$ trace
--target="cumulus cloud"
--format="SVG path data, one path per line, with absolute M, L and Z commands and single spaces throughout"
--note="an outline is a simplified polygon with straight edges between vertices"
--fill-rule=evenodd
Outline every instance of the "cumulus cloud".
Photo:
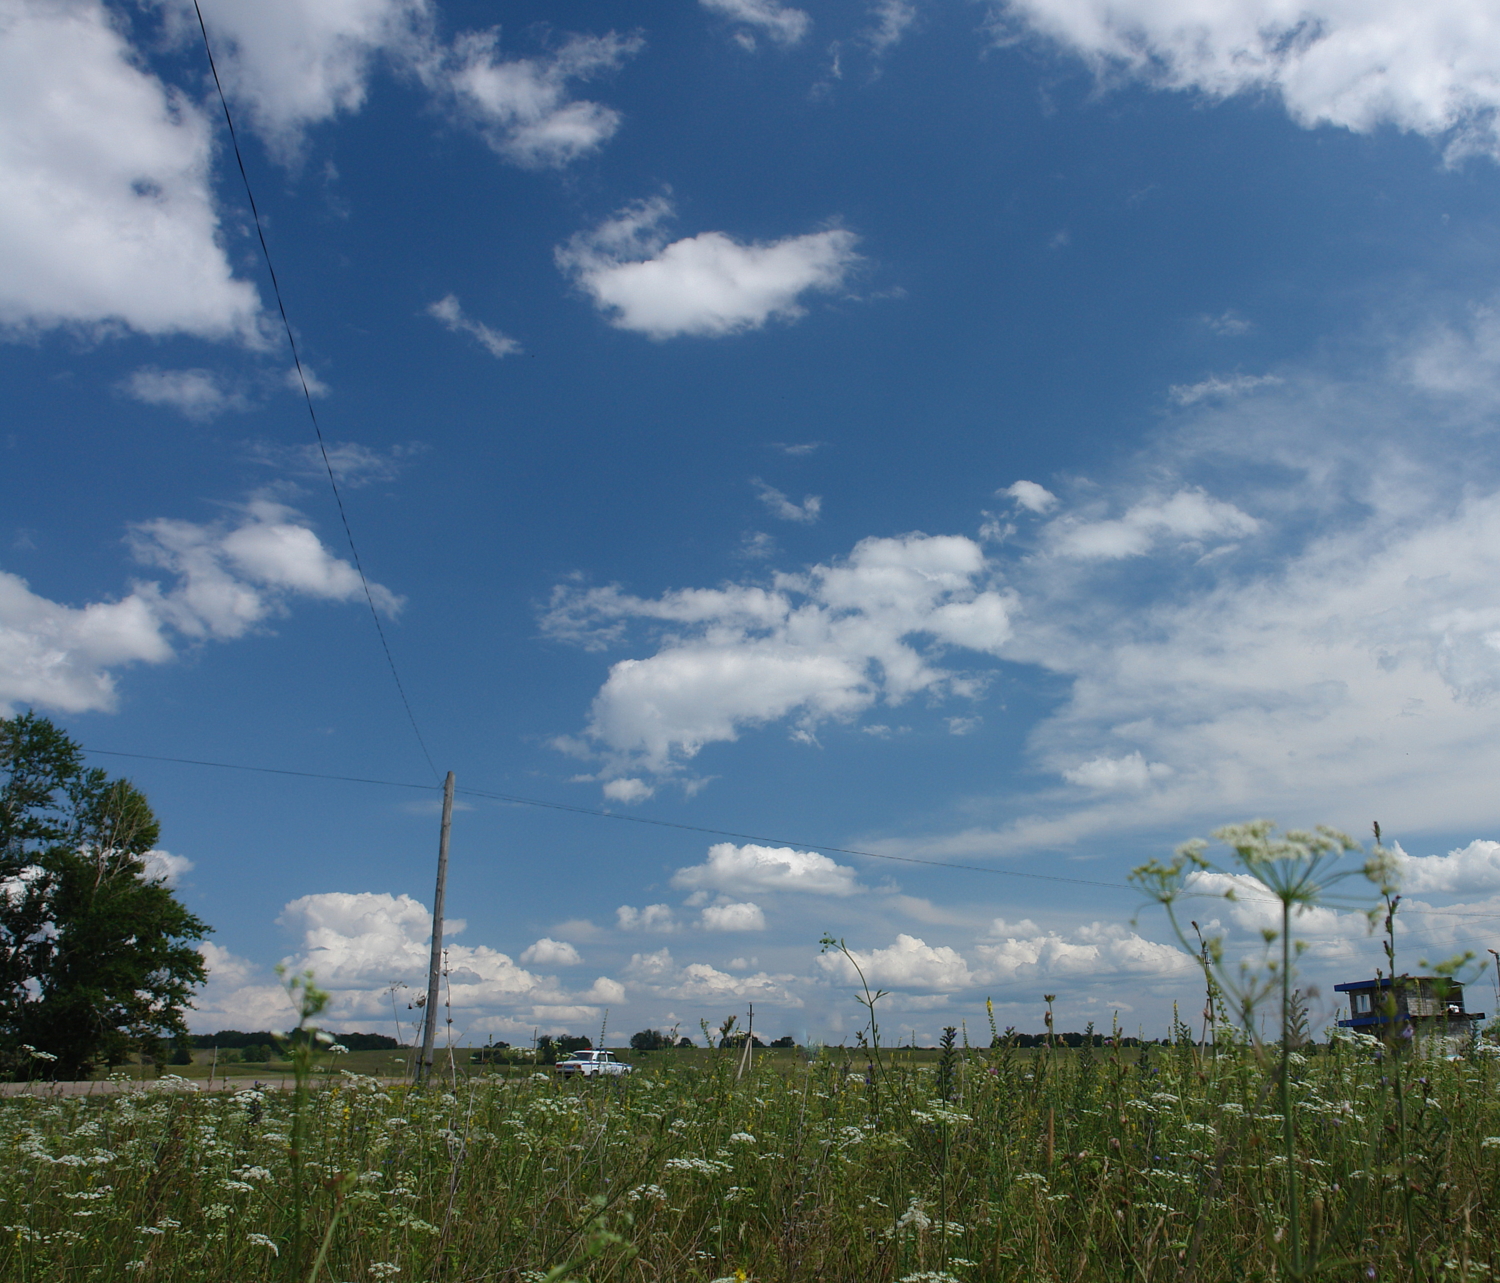
M 1001 0 L 995 7 L 997 36 L 1007 42 L 1025 33 L 1039 34 L 1086 59 L 1103 77 L 1130 76 L 1164 89 L 1193 90 L 1215 99 L 1262 91 L 1278 96 L 1293 119 L 1305 126 L 1332 125 L 1366 133 L 1385 124 L 1444 141 L 1452 157 L 1476 151 L 1500 155 L 1500 16 L 1483 0 L 1470 0 L 1418 9 L 1397 0 L 1123 0 Z
M 821 497 L 816 495 L 806 495 L 801 504 L 794 503 L 784 494 L 758 478 L 753 478 L 751 484 L 756 488 L 759 498 L 770 514 L 782 520 L 805 524 L 815 523 L 821 515 Z
M 765 931 L 767 926 L 762 908 L 752 902 L 726 902 L 706 906 L 701 909 L 700 924 L 704 930 L 715 932 Z
M 195 867 L 194 862 L 186 857 L 174 854 L 163 849 L 154 849 L 146 853 L 144 857 L 146 880 L 156 881 L 173 888 L 179 886 L 182 877 Z
M 576 947 L 570 943 L 543 937 L 526 948 L 520 955 L 520 960 L 523 964 L 543 966 L 575 966 L 581 964 L 582 959 Z
M 300 596 L 343 602 L 363 596 L 356 569 L 328 551 L 302 516 L 284 505 L 256 498 L 233 519 L 203 524 L 161 518 L 132 528 L 129 540 L 138 563 L 171 573 L 174 581 L 140 580 L 123 599 L 72 607 L 36 595 L 22 579 L 0 570 L 0 709 L 30 703 L 71 712 L 113 709 L 115 702 L 115 669 L 135 663 L 164 663 L 175 654 L 172 632 L 190 640 L 235 639 L 287 611 L 290 599 Z M 394 612 L 402 600 L 380 585 L 370 585 L 378 606 Z
M 1064 778 L 1073 783 L 1089 788 L 1102 791 L 1121 789 L 1141 790 L 1148 787 L 1154 779 L 1160 779 L 1174 774 L 1172 769 L 1163 763 L 1149 762 L 1137 751 L 1121 757 L 1096 757 L 1063 772 Z
M 234 277 L 222 245 L 210 180 L 211 134 L 207 118 L 195 104 L 143 70 L 106 8 L 91 0 L 0 0 L 0 327 L 21 335 L 66 325 L 97 331 L 123 327 L 153 336 L 177 333 L 258 343 L 260 305 L 255 286 Z
M 1229 539 L 1255 534 L 1261 523 L 1232 504 L 1212 497 L 1198 489 L 1182 489 L 1164 500 L 1152 499 L 1133 505 L 1121 519 L 1094 521 L 1067 516 L 1054 520 L 1047 533 L 1056 551 L 1064 557 L 1110 560 L 1143 555 L 1164 540 L 1171 539 L 1194 546 L 1212 538 Z
M 615 134 L 621 122 L 619 113 L 598 103 L 571 97 L 571 83 L 592 79 L 615 70 L 644 46 L 638 35 L 573 36 L 548 58 L 502 60 L 499 55 L 499 31 L 494 30 L 462 34 L 448 51 L 425 57 L 420 68 L 424 81 L 446 94 L 460 116 L 476 126 L 497 154 L 527 168 L 560 167 L 594 151 Z
M 1079 928 L 1070 938 L 1054 932 L 1038 933 L 1030 922 L 1017 923 L 1013 929 L 1032 928 L 1032 934 L 1011 934 L 998 919 L 995 926 L 1005 932 L 1001 942 L 974 946 L 986 981 L 1001 984 L 1047 979 L 1087 979 L 1122 974 L 1141 977 L 1174 978 L 1193 973 L 1198 963 L 1179 948 L 1149 940 L 1120 924 L 1095 922 Z
M 194 994 L 187 1020 L 190 1028 L 197 1032 L 213 1032 L 228 1029 L 285 1031 L 296 1024 L 297 1018 L 285 989 L 271 977 L 263 975 L 257 965 L 208 940 L 196 947 L 207 968 L 207 983 Z
M 677 964 L 668 949 L 664 948 L 654 953 L 634 954 L 624 973 L 634 987 L 654 997 L 671 1001 L 716 1004 L 731 1000 L 787 1008 L 801 1008 L 804 1001 L 790 987 L 798 978 L 792 975 L 761 972 L 745 975 L 731 975 L 705 963 Z
M 942 991 L 954 991 L 969 988 L 977 981 L 960 952 L 949 946 L 930 946 L 922 939 L 901 933 L 888 948 L 865 951 L 850 950 L 858 968 L 841 952 L 824 952 L 817 961 L 824 971 L 844 983 L 860 983 L 860 971 L 871 985 L 888 988 L 911 988 Z
M 1019 506 L 1033 513 L 1044 514 L 1056 506 L 1058 501 L 1055 495 L 1039 484 L 1028 480 L 1019 480 L 999 493 L 1014 499 Z
M 606 781 L 603 786 L 603 793 L 606 799 L 627 804 L 635 804 L 648 799 L 654 795 L 655 788 L 642 779 L 634 777 L 621 777 Z
M 620 641 L 630 621 L 651 621 L 672 627 L 653 656 L 617 662 L 595 700 L 586 735 L 610 759 L 610 773 L 671 772 L 710 743 L 735 740 L 742 728 L 792 718 L 796 735 L 807 740 L 822 721 L 851 719 L 876 703 L 898 704 L 912 696 L 973 695 L 979 687 L 972 678 L 940 666 L 938 656 L 944 646 L 997 655 L 1010 635 L 1012 600 L 1006 591 L 988 586 L 988 569 L 980 547 L 965 537 L 914 535 L 863 540 L 847 559 L 793 575 L 777 575 L 770 589 L 750 585 L 675 591 L 653 600 L 632 597 L 615 588 L 558 588 L 543 626 L 555 637 L 601 646 Z
M 855 871 L 818 852 L 723 842 L 710 846 L 705 863 L 678 869 L 672 878 L 672 886 L 683 889 L 748 894 L 782 891 L 842 897 L 851 896 L 860 890 Z
M 283 962 L 294 973 L 312 969 L 320 986 L 332 994 L 327 1018 L 335 1029 L 391 1027 L 393 998 L 404 1035 L 411 1038 L 420 1013 L 404 1010 L 413 995 L 424 990 L 430 951 L 430 910 L 411 896 L 366 892 L 330 892 L 299 897 L 286 905 L 277 922 L 295 937 L 296 948 Z M 598 1023 L 604 1006 L 619 1005 L 627 996 L 625 985 L 608 976 L 599 976 L 586 989 L 572 990 L 559 985 L 555 978 L 530 971 L 496 949 L 464 944 L 453 938 L 464 933 L 464 921 L 449 919 L 445 932 L 448 973 L 445 996 L 455 1016 L 454 1038 L 473 1032 L 530 1032 L 536 1026 L 550 1030 Z M 296 1021 L 284 991 L 253 965 L 209 943 L 201 948 L 210 970 L 209 984 L 196 1000 L 195 1028 L 284 1028 Z M 527 949 L 533 963 L 572 966 L 580 961 L 570 944 L 543 938 Z
M 811 17 L 804 11 L 777 3 L 777 0 L 699 0 L 702 7 L 731 21 L 741 28 L 736 37 L 743 47 L 753 50 L 755 46 L 754 32 L 758 32 L 777 43 L 788 46 L 797 44 L 804 38 L 811 26 Z
M 516 340 L 471 318 L 464 313 L 455 294 L 450 294 L 427 307 L 427 314 L 440 321 L 451 332 L 469 334 L 497 360 L 521 351 L 521 346 Z
M 286 158 L 296 153 L 307 128 L 363 107 L 373 69 L 382 55 L 391 55 L 403 63 L 416 56 L 424 44 L 429 8 L 424 0 L 222 0 L 205 11 L 225 89 L 261 136 Z M 182 7 L 186 35 L 194 37 L 196 21 L 190 4 Z
M 661 227 L 672 213 L 670 203 L 660 197 L 632 204 L 591 231 L 580 233 L 555 251 L 557 264 L 616 326 L 660 339 L 683 335 L 722 336 L 762 327 L 772 319 L 792 320 L 805 312 L 799 301 L 807 292 L 837 290 L 859 261 L 854 234 L 841 228 L 791 237 L 774 242 L 743 244 L 717 231 L 669 242 Z
M 1399 862 L 1399 880 L 1403 892 L 1419 894 L 1441 893 L 1452 894 L 1472 892 L 1500 893 L 1500 842 L 1476 839 L 1464 847 L 1452 850 L 1445 855 L 1423 856 L 1409 856 L 1397 843 L 1394 848 Z
M 660 933 L 669 933 L 679 929 L 671 906 L 664 904 L 652 904 L 639 909 L 628 905 L 619 906 L 616 911 L 617 927 L 623 931 L 636 931 Z

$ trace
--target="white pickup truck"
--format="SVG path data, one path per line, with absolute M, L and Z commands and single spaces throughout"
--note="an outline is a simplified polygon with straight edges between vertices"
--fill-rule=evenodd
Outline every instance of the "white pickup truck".
M 575 1076 L 617 1076 L 632 1073 L 632 1066 L 615 1060 L 611 1052 L 604 1050 L 585 1050 L 572 1052 L 567 1058 L 557 1062 L 555 1069 L 560 1077 L 569 1078 Z

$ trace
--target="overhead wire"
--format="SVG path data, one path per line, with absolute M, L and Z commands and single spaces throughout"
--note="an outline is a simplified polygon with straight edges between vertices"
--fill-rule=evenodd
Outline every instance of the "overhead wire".
M 1141 890 L 1128 883 L 1054 875 L 945 861 L 780 837 L 774 837 L 605 810 L 487 790 L 456 788 L 455 793 L 511 804 L 694 833 L 895 862 L 1006 877 L 1046 881 L 1119 890 Z M 90 748 L 83 751 L 102 755 L 285 776 L 431 791 L 438 791 L 442 786 L 193 759 Z M 1403 917 L 1438 916 L 1498 919 L 1500 913 L 1492 913 L 1431 909 L 1401 909 Z M 1223 895 L 1213 892 L 1184 892 L 1184 898 L 1223 899 Z M 1274 897 L 1240 895 L 1239 900 L 1260 899 L 1274 901 Z
M 359 553 L 314 405 L 306 370 L 301 359 L 272 260 L 225 93 L 222 86 L 199 1 L 193 0 L 208 63 L 217 92 L 275 298 L 294 362 L 296 372 L 350 551 L 387 663 L 412 729 L 427 763 L 435 778 L 442 778 L 428 750 L 396 665 Z

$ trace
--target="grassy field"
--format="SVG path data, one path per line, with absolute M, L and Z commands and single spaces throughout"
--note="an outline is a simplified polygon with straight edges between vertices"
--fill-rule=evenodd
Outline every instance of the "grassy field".
M 1500 1268 L 1500 1102 L 1495 1057 L 1397 1061 L 1366 1041 L 1292 1059 L 1294 1162 L 1287 1164 L 1276 1062 L 1239 1047 L 1212 1054 L 1191 1046 L 1025 1053 L 1003 1048 L 888 1058 L 882 1068 L 844 1051 L 761 1056 L 753 1073 L 736 1080 L 734 1052 L 648 1053 L 629 1080 L 560 1083 L 543 1074 L 476 1074 L 420 1091 L 349 1071 L 313 1075 L 307 1092 L 143 1092 L 104 1098 L 0 1101 L 0 1278 L 20 1280 L 512 1280 L 811 1280 L 928 1283 L 950 1280 L 1226 1280 L 1287 1278 L 1481 1280 Z M 360 1053 L 340 1063 L 384 1074 L 389 1053 Z

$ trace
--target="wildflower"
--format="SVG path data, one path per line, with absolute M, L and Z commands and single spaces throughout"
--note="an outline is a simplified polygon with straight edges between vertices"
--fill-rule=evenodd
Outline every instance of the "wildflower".
M 251 1233 L 247 1235 L 247 1240 L 251 1245 L 264 1247 L 270 1249 L 275 1256 L 279 1257 L 279 1246 L 268 1236 L 261 1233 Z
M 745 1132 L 737 1132 L 728 1136 L 728 1143 L 733 1144 L 756 1144 L 756 1139 L 752 1134 Z
M 400 1273 L 401 1269 L 398 1265 L 388 1262 L 374 1262 L 368 1268 L 368 1274 L 377 1279 L 383 1279 L 392 1277 Z
M 1481 1148 L 1487 1149 L 1496 1148 L 1500 1148 L 1500 1136 L 1485 1137 L 1481 1142 Z

